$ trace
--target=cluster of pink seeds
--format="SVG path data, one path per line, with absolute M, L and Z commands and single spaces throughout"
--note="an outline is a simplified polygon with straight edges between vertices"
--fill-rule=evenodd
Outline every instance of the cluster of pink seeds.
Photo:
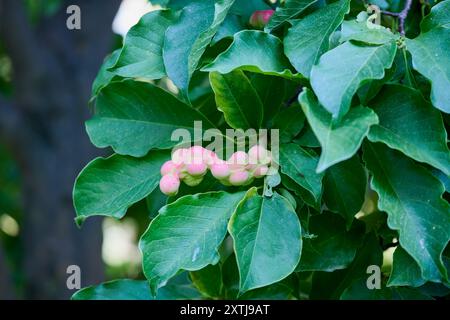
M 194 146 L 190 148 L 177 149 L 172 155 L 171 160 L 165 162 L 161 168 L 161 173 L 160 188 L 163 193 L 170 196 L 176 195 L 182 181 L 187 185 L 192 187 L 201 183 L 209 168 L 212 175 L 222 183 L 227 186 L 241 186 L 249 184 L 256 178 L 260 178 L 267 175 L 272 160 L 270 151 L 261 146 L 257 145 L 250 148 L 248 153 L 241 151 L 236 152 L 226 161 L 219 158 L 216 153 L 200 146 Z

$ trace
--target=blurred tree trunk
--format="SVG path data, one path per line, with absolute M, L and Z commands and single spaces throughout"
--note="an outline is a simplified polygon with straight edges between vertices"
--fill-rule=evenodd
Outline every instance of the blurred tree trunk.
M 21 235 L 24 249 L 23 266 L 26 279 L 25 298 L 40 299 L 66 299 L 73 293 L 66 288 L 67 270 L 68 265 L 78 265 L 81 269 L 82 285 L 95 284 L 103 279 L 103 267 L 101 255 L 101 232 L 99 219 L 88 221 L 80 231 L 76 228 L 73 220 L 75 216 L 72 203 L 72 186 L 77 175 L 84 165 L 94 157 L 96 152 L 89 142 L 84 129 L 84 122 L 89 116 L 88 102 L 92 82 L 105 55 L 111 50 L 113 42 L 111 24 L 121 0 L 74 0 L 63 3 L 60 12 L 39 22 L 37 26 L 30 25 L 21 1 L 13 0 L 0 0 L 0 40 L 4 44 L 13 64 L 13 82 L 15 94 L 13 100 L 0 99 L 0 138 L 10 146 L 21 170 L 23 185 L 24 219 Z M 68 30 L 66 26 L 66 8 L 74 3 L 81 8 L 81 30 Z
M 3 250 L 3 249 L 0 245 L 0 300 L 4 300 L 11 299 L 15 298 L 15 293 L 14 288 L 12 284 L 12 281 Z

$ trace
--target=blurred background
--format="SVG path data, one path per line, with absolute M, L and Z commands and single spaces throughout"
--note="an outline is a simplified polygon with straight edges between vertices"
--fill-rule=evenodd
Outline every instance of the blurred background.
M 90 117 L 89 101 L 92 83 L 106 55 L 121 46 L 122 38 L 144 13 L 160 8 L 144 0 L 0 0 L 0 299 L 67 299 L 74 293 L 66 287 L 68 265 L 78 265 L 81 270 L 81 286 L 93 285 L 112 278 L 140 278 L 140 256 L 136 243 L 148 222 L 148 210 L 144 203 L 135 205 L 123 221 L 95 218 L 89 219 L 80 231 L 74 224 L 75 215 L 72 203 L 72 185 L 79 171 L 92 159 L 103 154 L 91 145 L 85 132 L 84 121 Z M 81 10 L 81 30 L 69 30 L 65 24 L 69 16 L 66 9 L 71 5 L 78 5 Z

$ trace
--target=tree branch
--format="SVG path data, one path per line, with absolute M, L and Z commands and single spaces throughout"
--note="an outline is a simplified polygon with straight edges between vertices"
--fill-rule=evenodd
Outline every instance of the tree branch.
M 383 14 L 388 15 L 394 17 L 398 17 L 399 19 L 399 31 L 402 36 L 406 35 L 405 34 L 405 22 L 412 5 L 412 0 L 405 0 L 405 5 L 402 11 L 398 12 L 384 11 L 382 11 Z

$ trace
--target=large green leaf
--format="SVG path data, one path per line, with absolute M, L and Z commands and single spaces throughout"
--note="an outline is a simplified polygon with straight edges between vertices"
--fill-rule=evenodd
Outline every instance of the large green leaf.
M 229 48 L 218 56 L 213 62 L 202 68 L 202 71 L 210 72 L 215 71 L 225 74 L 237 69 L 270 75 L 282 76 L 288 78 L 303 78 L 299 75 L 293 75 L 289 67 L 289 62 L 283 52 L 283 46 L 281 40 L 275 36 L 266 33 L 261 31 L 251 30 L 244 30 L 234 35 L 234 39 Z
M 326 171 L 323 182 L 324 186 L 323 200 L 330 211 L 340 214 L 345 218 L 347 226 L 348 228 L 353 223 L 354 217 L 361 209 L 364 203 L 367 181 L 367 176 L 364 167 L 360 162 L 358 157 L 355 156 L 345 161 L 331 167 Z
M 369 275 L 367 272 L 367 268 L 372 265 L 381 266 L 383 259 L 383 253 L 379 244 L 378 238 L 372 233 L 369 233 L 366 238 L 358 250 L 355 258 L 348 268 L 331 272 L 314 272 L 312 280 L 312 286 L 310 296 L 311 299 L 340 299 L 343 292 L 357 280 L 361 280 L 365 283 Z
M 292 141 L 294 137 L 298 135 L 302 129 L 305 122 L 305 118 L 304 114 L 302 110 L 298 104 L 294 104 L 294 105 L 284 108 L 279 112 L 273 120 L 273 124 L 271 128 L 279 130 L 279 135 L 280 143 L 288 143 Z
M 338 122 L 333 121 L 332 116 L 319 104 L 311 90 L 306 89 L 299 97 L 299 101 L 310 125 L 321 145 L 322 151 L 317 168 L 317 172 L 322 172 L 332 165 L 350 158 L 357 152 L 364 138 L 368 133 L 371 126 L 378 123 L 377 115 L 370 109 L 365 107 L 360 106 L 352 109 Z
M 268 23 L 265 28 L 265 32 L 269 32 L 279 27 L 286 22 L 296 17 L 306 9 L 313 4 L 317 2 L 317 0 L 286 0 L 283 6 L 278 7 Z
M 94 160 L 85 167 L 76 180 L 73 193 L 74 204 L 77 214 L 77 221 L 81 223 L 87 217 L 95 215 L 103 215 L 118 218 L 122 218 L 125 214 L 128 207 L 144 198 L 148 195 L 157 187 L 160 177 L 159 170 L 162 164 L 170 158 L 169 153 L 161 151 L 152 151 L 147 156 L 137 159 L 126 156 L 114 155 L 108 158 L 98 158 Z
M 450 1 L 446 0 L 439 3 L 433 6 L 430 13 L 423 19 L 420 25 L 422 32 L 426 32 L 434 28 L 443 27 L 450 28 Z
M 316 169 L 318 162 L 318 157 L 310 151 L 303 149 L 297 144 L 289 143 L 291 144 L 282 144 L 280 147 L 280 160 L 281 172 L 285 174 L 302 187 L 309 191 L 309 192 L 317 202 L 320 198 L 322 193 L 322 182 L 323 174 L 316 173 Z
M 202 299 L 202 297 L 186 276 L 184 272 L 172 279 L 166 285 L 158 290 L 156 298 L 152 296 L 149 283 L 146 281 L 126 279 L 116 280 L 108 282 L 95 286 L 88 287 L 80 290 L 73 295 L 72 299 L 75 300 L 192 300 Z
M 243 201 L 239 205 L 232 217 L 229 224 L 228 229 L 234 241 L 234 249 L 236 253 L 240 277 L 240 293 L 277 282 L 283 279 L 293 272 L 300 258 L 302 244 L 300 223 L 294 210 L 287 200 L 276 193 L 269 198 L 258 195 L 256 187 L 248 191 Z
M 285 48 L 285 52 L 294 67 L 303 75 L 309 78 L 312 67 L 318 60 L 321 55 L 329 48 L 329 40 L 330 36 L 341 23 L 344 19 L 344 15 L 349 12 L 350 0 L 341 0 L 326 6 L 318 10 L 302 19 L 295 22 L 293 26 L 289 30 L 284 40 Z
M 210 72 L 210 82 L 215 94 L 218 109 L 224 113 L 225 120 L 232 128 L 245 130 L 252 128 L 257 129 L 261 126 L 263 118 L 263 108 L 261 100 L 255 89 L 243 71 L 236 70 L 227 74 L 222 74 L 215 72 Z
M 321 104 L 333 115 L 333 119 L 341 118 L 346 114 L 350 107 L 354 95 L 358 89 L 367 81 L 373 79 L 382 79 L 385 74 L 384 70 L 391 67 L 394 59 L 397 47 L 395 42 L 391 42 L 380 46 L 360 46 L 351 42 L 346 42 L 341 45 L 329 51 L 320 57 L 319 63 L 313 66 L 311 73 L 311 85 Z
M 114 65 L 119 57 L 121 50 L 117 49 L 108 56 L 103 63 L 93 83 L 92 88 L 92 93 L 91 91 L 92 99 L 96 97 L 102 88 L 109 84 L 115 77 L 118 78 L 115 73 L 108 71 L 110 67 Z
M 143 265 L 144 273 L 150 283 L 153 294 L 166 281 L 172 277 L 181 269 L 190 271 L 199 270 L 210 264 L 216 264 L 219 260 L 218 248 L 226 234 L 228 221 L 238 204 L 244 196 L 243 192 L 232 194 L 224 192 L 210 192 L 201 194 L 185 196 L 161 209 L 158 216 L 152 221 L 149 227 L 140 240 L 140 246 L 143 256 Z
M 263 121 L 263 127 L 265 127 L 279 111 L 284 99 L 284 95 L 279 93 L 285 92 L 286 86 L 286 80 L 278 77 L 254 73 L 256 74 L 252 74 L 250 80 L 252 85 L 258 94 L 262 103 L 263 107 L 264 120 Z
M 179 20 L 168 28 L 165 34 L 165 38 L 163 52 L 164 63 L 167 74 L 172 81 L 181 89 L 186 97 L 189 86 L 190 80 L 197 67 L 202 55 L 214 36 L 235 0 L 216 0 L 218 1 L 193 0 L 182 10 Z
M 165 31 L 176 18 L 176 14 L 170 10 L 157 10 L 144 15 L 138 23 L 130 29 L 126 36 L 120 55 L 114 67 L 110 69 L 114 73 L 123 77 L 130 77 L 134 78 L 138 77 L 150 79 L 160 79 L 166 75 L 163 58 L 163 48 Z
M 393 261 L 392 268 L 388 283 L 388 286 L 408 286 L 417 287 L 421 286 L 426 282 L 421 276 L 421 270 L 419 266 L 413 258 L 402 248 L 399 245 L 395 250 L 393 257 Z
M 348 267 L 354 259 L 358 248 L 360 247 L 363 239 L 364 231 L 364 226 L 360 221 L 351 231 L 347 232 L 344 220 L 336 214 L 327 213 L 313 216 L 309 220 L 308 233 L 312 236 L 304 240 L 301 261 L 296 271 L 323 271 L 330 272 Z
M 372 28 L 368 28 L 367 21 L 350 20 L 352 21 L 343 21 L 342 26 L 340 40 L 342 42 L 351 40 L 377 45 L 385 44 L 386 43 L 397 40 L 400 36 L 394 34 L 387 28 L 383 27 L 379 25 L 372 24 Z
M 369 144 L 364 144 L 364 159 L 368 168 L 373 175 L 371 186 L 379 195 L 378 207 L 388 213 L 388 224 L 391 229 L 399 231 L 399 243 L 414 259 L 419 265 L 424 279 L 435 282 L 447 281 L 447 272 L 443 264 L 441 255 L 450 238 L 450 205 L 442 197 L 444 187 L 441 182 L 425 169 L 400 153 L 381 144 Z
M 373 101 L 371 101 L 370 106 L 377 114 L 379 118 L 379 124 L 371 128 L 368 137 L 372 142 L 382 142 L 393 148 L 402 152 L 415 160 L 427 163 L 450 175 L 450 152 L 447 146 L 447 136 L 440 112 L 436 110 L 422 97 L 421 93 L 410 88 L 400 85 L 386 85 Z
M 209 128 L 214 127 L 204 116 L 194 109 L 188 106 L 166 91 L 149 83 L 128 80 L 126 81 L 112 83 L 102 90 L 97 99 L 95 116 L 86 124 L 88 134 L 93 144 L 101 148 L 111 146 L 116 153 L 140 157 L 145 155 L 152 148 L 169 148 L 175 145 L 180 141 L 171 141 L 171 135 L 175 129 L 187 129 L 192 135 L 194 127 L 194 120 L 202 121 L 203 128 Z
M 412 40 L 406 39 L 407 49 L 411 52 L 413 67 L 432 82 L 431 100 L 434 106 L 444 112 L 450 113 L 450 54 L 450 28 L 442 27 L 436 27 L 424 33 Z
M 221 297 L 223 289 L 223 285 L 221 267 L 219 263 L 215 265 L 209 265 L 202 269 L 197 271 L 193 271 L 189 273 L 191 279 L 196 288 L 205 296 L 209 298 L 216 299 Z
M 103 283 L 102 284 L 81 289 L 72 296 L 72 300 L 154 300 L 151 295 L 149 283 L 146 281 L 126 279 L 121 279 Z

